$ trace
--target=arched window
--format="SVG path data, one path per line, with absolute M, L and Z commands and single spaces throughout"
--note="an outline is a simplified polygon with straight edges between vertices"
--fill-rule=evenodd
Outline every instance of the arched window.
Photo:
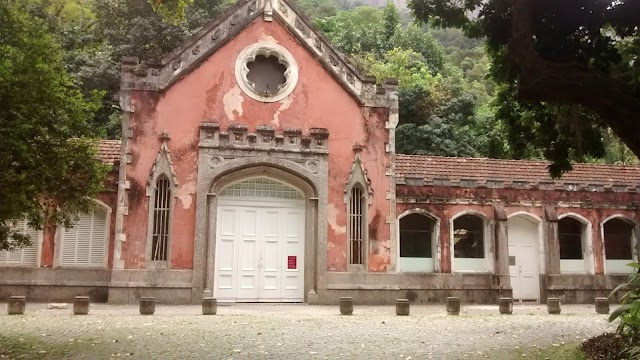
M 152 238 L 151 261 L 167 261 L 168 257 L 169 235 L 169 228 L 171 216 L 170 212 L 171 198 L 172 195 L 169 181 L 165 176 L 161 176 L 156 183 L 156 189 L 154 198 L 153 221 L 153 233 Z
M 361 186 L 355 185 L 351 190 L 348 207 L 348 229 L 349 251 L 349 264 L 356 265 L 365 265 L 366 248 L 365 219 L 366 200 L 364 196 L 364 192 Z
M 60 260 L 59 264 L 62 266 L 95 267 L 102 267 L 106 266 L 108 239 L 108 212 L 105 208 L 100 206 L 90 212 L 78 215 L 78 220 L 72 227 L 62 229 L 62 242 L 60 248 Z
M 484 219 L 476 215 L 467 214 L 456 218 L 453 222 L 453 251 L 452 251 L 454 262 L 453 267 L 455 271 L 487 271 L 487 266 L 485 259 L 485 246 L 484 242 L 485 238 L 485 224 Z
M 584 252 L 584 240 L 586 229 L 586 225 L 580 221 L 572 217 L 568 216 L 559 220 L 558 225 L 558 235 L 560 256 L 561 270 L 562 273 L 582 273 L 586 272 Z
M 399 219 L 400 251 L 399 271 L 431 272 L 434 270 L 433 250 L 435 246 L 434 234 L 436 221 L 430 217 L 417 213 L 411 213 Z
M 41 232 L 28 226 L 28 222 L 25 217 L 24 219 L 16 220 L 12 225 L 12 229 L 30 237 L 31 244 L 32 245 L 11 251 L 0 251 L 0 266 L 37 266 L 37 256 L 38 252 L 37 250 Z
M 633 254 L 634 238 L 633 234 L 634 224 L 622 218 L 614 218 L 604 222 L 603 229 L 605 254 L 605 268 L 608 273 L 628 273 L 634 270 L 630 267 L 625 265 L 633 261 Z

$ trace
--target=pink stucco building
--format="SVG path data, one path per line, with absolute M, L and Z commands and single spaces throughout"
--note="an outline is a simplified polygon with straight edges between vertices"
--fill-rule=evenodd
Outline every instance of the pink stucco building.
M 569 302 L 591 302 L 595 296 L 605 295 L 624 278 L 625 264 L 638 257 L 637 229 L 640 169 L 631 167 L 582 165 L 559 181 L 550 180 L 544 163 L 533 162 L 395 155 L 395 128 L 398 122 L 397 82 L 389 79 L 381 84 L 362 76 L 285 1 L 253 0 L 239 2 L 156 65 L 125 57 L 122 62 L 121 105 L 123 111 L 123 141 L 103 141 L 100 147 L 102 159 L 114 167 L 107 180 L 107 188 L 91 214 L 83 214 L 75 228 L 32 232 L 35 246 L 12 253 L 0 253 L 0 298 L 22 293 L 35 300 L 64 300 L 88 294 L 96 301 L 131 304 L 144 295 L 169 303 L 199 303 L 203 297 L 215 297 L 220 301 L 245 301 L 333 303 L 346 294 L 363 303 L 387 303 L 403 297 L 416 302 L 434 302 L 453 295 L 471 302 L 492 302 L 501 296 L 538 301 L 557 295 Z

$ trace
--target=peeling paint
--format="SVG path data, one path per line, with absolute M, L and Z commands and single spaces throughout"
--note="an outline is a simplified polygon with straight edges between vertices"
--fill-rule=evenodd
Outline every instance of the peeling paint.
M 196 181 L 191 181 L 181 186 L 178 190 L 178 197 L 181 201 L 183 205 L 183 209 L 190 209 L 192 202 L 192 196 L 196 191 Z
M 280 121 L 279 116 L 281 112 L 289 108 L 291 105 L 293 101 L 294 95 L 291 95 L 280 101 L 281 104 L 277 111 L 274 113 L 274 117 L 271 123 L 277 127 L 279 127 L 280 123 Z
M 337 223 L 337 216 L 339 212 L 339 209 L 333 204 L 329 204 L 327 208 L 327 220 L 330 226 L 334 231 L 336 235 L 341 235 L 346 233 L 346 226 L 338 226 Z
M 241 94 L 241 90 L 236 84 L 223 98 L 224 110 L 226 114 L 230 121 L 234 121 L 235 117 L 234 110 L 239 116 L 243 116 L 243 111 L 242 104 L 244 100 Z
M 273 37 L 264 33 L 262 33 L 259 38 L 259 41 L 262 42 L 269 42 L 278 44 L 278 41 Z

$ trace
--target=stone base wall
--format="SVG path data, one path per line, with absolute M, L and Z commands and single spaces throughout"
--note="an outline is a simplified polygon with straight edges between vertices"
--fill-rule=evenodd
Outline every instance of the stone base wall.
M 39 268 L 21 268 L 3 267 L 0 272 L 0 301 L 7 301 L 11 295 L 25 296 L 27 301 L 40 302 L 72 302 L 75 296 L 89 296 L 92 302 L 106 302 L 108 297 L 107 289 L 111 276 L 111 270 L 103 269 L 84 269 L 80 272 L 76 269 L 60 268 L 53 269 Z
M 444 303 L 447 297 L 452 296 L 459 297 L 462 303 L 473 303 L 486 304 L 497 303 L 498 298 L 502 296 L 511 296 L 511 288 L 499 286 L 495 276 L 491 274 L 440 274 L 436 273 L 428 274 L 411 273 L 395 274 L 348 273 L 325 273 L 326 284 L 324 288 L 320 288 L 314 296 L 309 296 L 308 304 L 337 304 L 340 297 L 347 296 L 353 297 L 356 304 L 395 304 L 396 299 L 403 298 L 409 299 L 413 303 L 429 304 L 434 303 Z
M 612 290 L 617 286 L 625 281 L 628 275 L 612 275 L 565 274 L 561 275 L 541 275 L 541 283 L 543 291 L 541 295 L 541 302 L 546 302 L 547 297 L 556 297 L 560 299 L 561 303 L 590 304 L 594 303 L 596 297 L 608 297 Z M 618 302 L 623 292 L 618 292 L 611 300 L 611 302 Z
M 191 270 L 145 270 L 72 269 L 66 268 L 46 269 L 15 268 L 5 267 L 0 271 L 0 301 L 7 301 L 10 296 L 23 295 L 31 302 L 72 302 L 75 296 L 89 296 L 92 302 L 118 304 L 137 304 L 140 297 L 153 296 L 159 304 L 200 304 L 202 297 L 202 289 L 193 287 Z M 511 297 L 512 289 L 501 285 L 500 277 L 485 273 L 451 274 L 434 273 L 430 274 L 410 273 L 395 274 L 326 272 L 320 276 L 318 289 L 309 292 L 306 301 L 310 304 L 338 304 L 340 297 L 351 296 L 356 304 L 394 304 L 396 299 L 405 298 L 416 304 L 442 304 L 450 296 L 459 297 L 462 303 L 496 304 L 499 297 Z M 540 301 L 545 304 L 547 297 L 558 297 L 563 304 L 577 303 L 592 304 L 596 297 L 607 297 L 616 286 L 625 281 L 628 275 L 540 275 L 541 292 Z M 618 302 L 621 293 L 611 301 Z

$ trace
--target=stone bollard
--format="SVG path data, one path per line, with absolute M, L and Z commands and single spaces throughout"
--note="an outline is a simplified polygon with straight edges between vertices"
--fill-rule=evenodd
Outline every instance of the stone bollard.
M 460 309 L 460 299 L 457 297 L 447 297 L 446 304 L 446 308 L 448 316 L 449 315 L 459 315 Z
M 505 297 L 501 297 L 499 300 L 499 313 L 502 314 L 512 314 L 513 312 L 513 299 L 511 298 Z
M 610 310 L 610 306 L 608 300 L 608 298 L 604 297 L 599 297 L 595 299 L 595 304 L 596 312 L 599 314 L 609 314 Z
M 74 315 L 86 315 L 89 313 L 90 299 L 88 296 L 76 296 L 74 299 L 73 307 L 73 311 Z
M 205 297 L 202 301 L 202 314 L 205 315 L 215 315 L 217 312 L 217 301 L 215 298 L 209 297 Z
M 339 306 L 341 315 L 352 315 L 353 313 L 354 308 L 353 303 L 353 298 L 351 297 L 341 297 L 340 300 L 340 304 Z
M 558 298 L 548 298 L 547 301 L 547 305 L 548 313 L 551 314 L 560 314 L 561 310 L 560 299 Z
M 24 314 L 25 309 L 26 305 L 26 297 L 24 296 L 11 296 L 8 305 L 7 309 L 8 315 L 20 315 Z
M 141 315 L 153 315 L 155 311 L 155 298 L 153 297 L 141 297 L 139 303 L 139 311 Z
M 410 304 L 408 299 L 397 299 L 396 304 L 396 315 L 403 316 L 408 316 L 410 313 Z

